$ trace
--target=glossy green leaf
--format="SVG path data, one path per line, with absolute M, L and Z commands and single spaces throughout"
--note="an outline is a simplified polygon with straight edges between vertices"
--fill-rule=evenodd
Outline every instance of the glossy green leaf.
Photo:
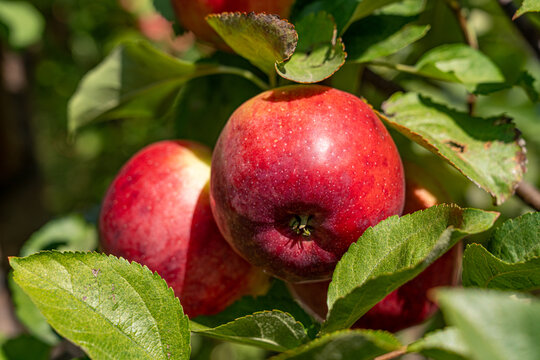
M 164 280 L 147 268 L 135 263 L 98 253 L 62 253 L 55 251 L 48 251 L 22 258 L 10 258 L 10 263 L 14 270 L 14 279 L 24 290 L 58 333 L 83 348 L 92 359 L 188 359 L 190 352 L 190 339 L 188 318 L 183 313 L 180 303 Z
M 391 292 L 417 275 L 466 235 L 482 232 L 490 228 L 499 214 L 475 209 L 463 209 L 455 205 L 440 205 L 401 217 L 393 216 L 366 230 L 356 243 L 352 244 L 337 265 L 328 292 L 328 304 L 329 310 L 326 320 L 321 330 L 326 333 L 349 327 L 378 302 Z
M 433 360 L 465 360 L 469 359 L 469 351 L 461 336 L 460 332 L 456 328 L 448 327 L 441 330 L 437 330 L 426 335 L 422 338 L 407 346 L 407 352 L 415 353 L 419 353 Z
M 139 117 L 137 118 L 154 118 L 162 116 L 168 112 L 181 87 L 189 80 L 195 77 L 231 71 L 218 65 L 206 64 L 196 64 L 180 60 L 161 52 L 144 42 L 129 42 L 118 47 L 95 68 L 86 74 L 79 84 L 78 88 L 68 104 L 68 126 L 71 132 L 82 126 L 95 121 Z
M 32 301 L 30 297 L 25 293 L 19 285 L 13 281 L 12 273 L 11 272 L 8 281 L 9 287 L 13 303 L 15 307 L 15 312 L 19 320 L 28 331 L 32 335 L 46 344 L 53 345 L 57 344 L 60 340 L 59 336 L 54 332 L 43 315 L 41 313 Z
M 509 263 L 498 258 L 485 249 L 482 245 L 476 244 L 471 244 L 467 248 L 464 254 L 463 263 L 463 286 L 506 290 L 529 291 L 540 289 L 540 256 L 523 262 Z
M 382 331 L 364 330 L 348 330 L 346 331 L 339 331 L 324 335 L 306 344 L 295 349 L 290 350 L 272 358 L 272 360 L 296 359 L 315 360 L 339 359 L 344 360 L 371 360 L 376 357 L 402 348 L 401 343 L 390 333 Z
M 381 116 L 390 126 L 417 143 L 444 159 L 481 188 L 491 194 L 497 204 L 501 204 L 512 194 L 522 178 L 525 170 L 526 161 L 524 144 L 519 132 L 511 121 L 505 117 L 487 118 L 472 117 L 467 114 L 454 110 L 416 93 L 396 93 L 382 105 L 386 116 Z
M 417 63 L 415 67 L 417 74 L 435 79 L 460 83 L 464 84 L 469 91 L 474 91 L 478 84 L 489 83 L 503 83 L 505 79 L 500 71 L 490 59 L 480 51 L 463 44 L 446 44 L 435 48 L 427 52 Z
M 381 14 L 367 17 L 353 24 L 349 29 L 344 37 L 344 41 L 347 45 L 348 60 L 361 63 L 370 61 L 393 54 L 425 36 L 430 28 L 430 25 L 415 25 L 411 23 L 416 18 L 408 16 L 401 16 Z
M 50 221 L 33 234 L 24 244 L 20 252 L 20 256 L 27 256 L 42 250 L 50 250 L 54 249 L 64 251 L 90 251 L 96 249 L 98 240 L 96 227 L 92 224 L 87 223 L 83 218 L 77 215 L 71 215 Z M 10 276 L 9 286 L 11 291 L 16 313 L 18 318 L 30 333 L 40 340 L 52 345 L 58 342 L 59 338 L 51 328 L 44 317 L 31 300 L 18 285 L 14 282 Z
M 522 297 L 512 293 L 474 289 L 445 289 L 437 292 L 437 300 L 448 323 L 456 327 L 470 352 L 472 360 L 536 360 L 540 358 L 540 343 L 537 338 L 540 331 L 540 301 L 534 298 Z
M 256 312 L 278 310 L 288 313 L 297 321 L 301 322 L 305 328 L 312 328 L 314 323 L 310 316 L 304 311 L 292 297 L 284 282 L 275 278 L 269 290 L 266 294 L 255 297 L 251 296 L 246 296 L 237 301 L 223 311 L 217 314 L 206 316 L 198 316 L 193 320 L 197 323 L 212 328 L 231 322 L 238 318 L 250 315 Z
M 324 12 L 320 12 L 316 14 L 311 14 L 301 19 L 296 25 L 296 29 L 299 38 L 297 47 L 290 59 L 282 63 L 276 64 L 276 69 L 279 75 L 286 79 L 297 82 L 304 83 L 313 83 L 321 81 L 331 76 L 344 64 L 346 56 L 345 49 L 341 38 L 337 38 L 336 26 L 331 15 Z
M 523 0 L 520 7 L 516 12 L 513 17 L 513 20 L 528 12 L 539 12 L 540 10 L 540 0 Z
M 43 17 L 39 12 L 30 2 L 22 1 L 8 1 L 0 0 L 0 24 L 6 25 L 8 32 L 8 43 L 15 48 L 22 48 L 33 44 L 40 40 L 43 34 L 45 25 L 45 21 Z
M 293 25 L 275 15 L 260 13 L 240 13 L 225 13 L 209 15 L 206 19 L 210 25 L 224 40 L 235 52 L 248 60 L 267 74 L 273 74 L 275 70 L 275 64 L 280 63 L 290 58 L 297 45 L 298 37 Z
M 255 313 L 247 316 L 236 319 L 233 321 L 214 328 L 209 328 L 193 322 L 191 324 L 191 331 L 211 338 L 257 346 L 268 350 L 277 351 L 283 351 L 299 346 L 308 340 L 307 334 L 303 326 L 288 314 L 280 311 L 275 310 Z
M 490 251 L 497 257 L 504 261 L 515 263 L 524 261 L 540 257 L 540 212 L 532 212 L 516 218 L 505 221 L 502 225 L 495 230 L 493 237 L 489 244 Z

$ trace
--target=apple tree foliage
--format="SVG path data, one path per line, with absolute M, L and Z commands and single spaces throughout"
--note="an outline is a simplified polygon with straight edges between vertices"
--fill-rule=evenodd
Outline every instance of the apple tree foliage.
M 79 346 L 92 359 L 188 359 L 201 339 L 254 346 L 275 359 L 391 359 L 412 352 L 434 359 L 540 359 L 540 303 L 540 214 L 534 211 L 511 219 L 501 218 L 497 207 L 478 209 L 454 204 L 440 205 L 402 217 L 390 217 L 366 231 L 337 264 L 328 292 L 328 315 L 322 324 L 317 323 L 294 302 L 283 283 L 276 280 L 267 295 L 243 298 L 218 315 L 188 319 L 173 292 L 157 274 L 136 263 L 98 253 L 95 225 L 72 215 L 47 224 L 26 242 L 19 257 L 11 257 L 10 287 L 19 318 L 31 334 L 17 339 L 0 339 L 0 358 L 47 358 L 50 349 L 66 339 Z M 222 13 L 209 16 L 207 21 L 233 51 L 235 55 L 194 50 L 174 56 L 145 41 L 121 43 L 82 79 L 68 106 L 68 126 L 73 136 L 82 128 L 111 120 L 147 118 L 176 120 L 179 134 L 212 145 L 221 127 L 236 106 L 260 91 L 291 83 L 323 83 L 366 97 L 392 132 L 403 158 L 425 164 L 438 173 L 459 205 L 469 181 L 490 195 L 496 207 L 512 198 L 527 169 L 527 155 L 534 170 L 534 154 L 528 154 L 523 136 L 509 115 L 514 97 L 538 104 L 538 58 L 532 56 L 507 75 L 483 50 L 494 40 L 482 37 L 478 18 L 486 22 L 503 15 L 496 0 L 491 0 L 490 14 L 475 1 L 369 0 L 298 0 L 289 21 L 267 14 Z M 385 331 L 349 329 L 360 317 L 385 296 L 420 273 L 462 239 L 466 244 L 463 261 L 463 288 L 434 290 L 431 297 L 439 304 L 444 321 L 432 321 L 425 332 L 412 341 Z M 509 30 L 525 39 L 517 22 L 540 10 L 539 0 L 524 0 L 497 36 Z M 453 27 L 442 29 L 436 25 L 441 13 L 454 17 Z M 491 113 L 483 104 L 487 98 L 502 99 Z M 0 22 L 6 13 L 19 9 L 0 6 Z M 158 0 L 154 5 L 166 14 L 170 9 Z M 13 42 L 25 43 L 13 31 Z M 537 124 L 526 129 L 538 133 Z

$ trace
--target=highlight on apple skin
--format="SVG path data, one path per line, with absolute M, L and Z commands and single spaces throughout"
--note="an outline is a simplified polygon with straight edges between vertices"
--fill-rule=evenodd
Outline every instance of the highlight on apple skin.
M 268 287 L 268 277 L 236 254 L 222 237 L 213 219 L 209 203 L 208 189 L 211 153 L 205 146 L 189 141 L 161 141 L 143 148 L 126 163 L 112 183 L 104 199 L 99 223 L 101 247 L 104 251 L 142 264 L 159 273 L 174 290 L 182 305 L 185 313 L 191 318 L 201 315 L 211 315 L 219 312 L 243 295 L 263 293 Z
M 232 12 L 261 13 L 274 14 L 284 18 L 288 18 L 294 0 L 171 0 L 175 14 L 184 28 L 193 32 L 197 38 L 209 43 L 213 44 L 222 50 L 231 51 L 218 34 L 207 23 L 205 19 L 206 16 L 213 13 Z
M 392 215 L 401 214 L 405 193 L 404 175 L 400 156 L 389 133 L 369 106 L 356 96 L 336 89 L 317 85 L 292 85 L 264 92 L 244 103 L 230 117 L 219 138 L 213 154 L 210 193 L 212 210 L 218 226 L 225 238 L 238 253 L 251 263 L 264 269 L 272 275 L 290 282 L 321 280 L 330 278 L 335 265 L 352 242 L 356 241 L 365 229 Z
M 460 276 L 460 268 L 462 256 L 462 244 L 458 243 L 416 277 L 389 294 L 372 308 L 354 324 L 353 328 L 379 329 L 394 332 L 422 323 L 436 312 L 437 306 L 428 297 L 428 292 L 433 288 L 440 286 L 454 286 L 458 284 Z M 435 179 L 422 168 L 414 163 L 404 163 L 406 178 L 406 200 L 404 210 L 405 214 L 428 208 L 439 203 L 447 202 L 448 196 Z M 327 294 L 330 281 L 302 284 L 288 284 L 289 289 L 301 306 L 317 320 L 323 321 L 327 313 Z

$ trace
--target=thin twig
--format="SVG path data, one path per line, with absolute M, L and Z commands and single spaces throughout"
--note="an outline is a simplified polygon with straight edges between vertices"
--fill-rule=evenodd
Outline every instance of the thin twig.
M 214 67 L 210 67 L 206 69 L 202 69 L 197 72 L 193 78 L 195 78 L 209 75 L 222 74 L 231 74 L 240 76 L 245 78 L 253 83 L 263 90 L 269 90 L 269 85 L 254 74 L 250 71 L 239 68 L 221 65 Z
M 538 31 L 526 16 L 522 16 L 512 21 L 512 22 L 520 33 L 530 46 L 534 52 L 537 58 L 540 58 L 540 35 Z M 513 4 L 512 0 L 499 0 L 498 2 L 500 6 L 508 18 L 512 19 L 517 10 L 516 6 Z
M 466 16 L 463 9 L 457 0 L 446 0 L 447 4 L 454 13 L 458 21 L 461 31 L 466 42 L 470 47 L 474 49 L 478 49 L 478 41 L 476 35 L 472 29 L 468 25 Z M 469 115 L 473 115 L 475 107 L 476 101 L 476 96 L 473 94 L 469 94 L 467 98 L 467 102 Z
M 475 34 L 468 25 L 466 16 L 463 9 L 457 0 L 447 0 L 447 3 L 451 9 L 454 13 L 459 23 L 460 28 L 463 35 L 467 44 L 474 49 L 478 49 L 478 42 Z
M 407 353 L 407 347 L 405 346 L 399 349 L 374 358 L 374 360 L 388 360 L 393 359 L 399 356 L 403 355 Z
M 522 181 L 517 188 L 515 194 L 524 202 L 531 207 L 537 211 L 540 211 L 540 191 L 534 186 L 526 181 Z

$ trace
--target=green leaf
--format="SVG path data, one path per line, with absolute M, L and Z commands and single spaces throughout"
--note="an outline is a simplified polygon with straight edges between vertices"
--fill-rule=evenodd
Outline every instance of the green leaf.
M 190 354 L 189 341 L 189 324 L 177 298 L 164 280 L 147 268 L 135 263 L 130 263 L 123 259 L 96 253 L 62 253 L 55 251 L 48 251 L 22 258 L 10 258 L 10 263 L 14 270 L 14 279 L 30 297 L 58 333 L 83 348 L 92 359 L 188 359 Z
M 135 117 L 154 118 L 164 115 L 170 108 L 181 86 L 194 77 L 215 73 L 220 73 L 222 69 L 218 65 L 204 64 L 195 64 L 177 59 L 163 53 L 144 42 L 129 42 L 118 47 L 94 69 L 86 74 L 68 105 L 68 126 L 71 132 L 84 125 L 97 121 Z
M 214 14 L 207 16 L 206 20 L 210 25 L 224 40 L 234 51 L 268 74 L 273 74 L 275 70 L 275 64 L 280 63 L 288 59 L 294 51 L 298 40 L 298 36 L 293 26 L 285 20 L 281 20 L 279 16 L 261 13 L 240 13 L 228 13 Z
M 17 337 L 5 340 L 4 342 L 0 341 L 0 360 L 46 360 L 50 359 L 51 346 L 27 334 L 22 334 Z
M 47 344 L 54 345 L 58 343 L 60 339 L 52 329 L 45 318 L 38 309 L 27 294 L 13 280 L 13 276 L 11 271 L 8 278 L 8 282 L 17 317 L 25 327 L 33 336 Z
M 540 10 L 540 0 L 523 0 L 519 9 L 517 10 L 512 19 L 514 20 L 524 14 L 528 12 L 539 12 Z
M 489 245 L 491 253 L 479 244 L 471 244 L 465 251 L 463 263 L 463 282 L 465 286 L 472 286 L 505 290 L 530 291 L 540 289 L 540 213 L 536 212 L 523 215 L 517 218 L 508 220 L 495 230 Z
M 540 331 L 540 301 L 534 298 L 525 298 L 511 293 L 476 289 L 446 289 L 437 292 L 438 302 L 447 321 L 458 329 L 471 354 L 471 358 L 477 360 L 535 360 L 540 359 L 540 343 L 537 338 Z
M 15 48 L 23 48 L 33 44 L 40 40 L 44 31 L 45 21 L 41 14 L 31 3 L 24 1 L 6 1 L 0 0 L 0 24 L 6 25 L 8 30 L 8 43 Z
M 347 45 L 348 57 L 349 61 L 361 63 L 370 61 L 393 54 L 425 36 L 430 28 L 430 25 L 418 25 L 410 24 L 416 17 L 389 15 L 382 14 L 367 17 L 353 24 L 344 37 L 344 41 Z
M 527 261 L 515 263 L 508 263 L 496 257 L 479 244 L 471 244 L 467 248 L 464 254 L 463 263 L 463 285 L 469 287 L 476 287 L 505 290 L 526 291 L 530 291 L 540 289 L 540 257 L 534 258 Z
M 505 221 L 502 225 L 495 230 L 493 237 L 489 244 L 490 251 L 497 257 L 504 261 L 514 263 L 520 262 L 540 257 L 540 212 L 536 212 L 525 214 L 516 218 Z
M 345 63 L 345 59 L 347 55 L 341 38 L 337 38 L 336 26 L 331 15 L 324 12 L 320 12 L 316 14 L 311 14 L 301 19 L 296 25 L 299 40 L 295 51 L 289 60 L 276 65 L 276 69 L 279 75 L 286 79 L 297 82 L 304 83 L 313 83 L 321 81 L 331 76 Z
M 272 360 L 296 359 L 315 360 L 337 359 L 346 360 L 370 360 L 376 357 L 402 348 L 402 344 L 390 333 L 382 331 L 364 330 L 345 330 L 324 335 L 306 344 L 273 357 Z
M 464 360 L 469 359 L 469 351 L 457 329 L 452 327 L 449 327 L 429 333 L 422 338 L 407 346 L 407 352 L 414 352 L 419 353 L 431 359 L 438 360 Z
M 375 14 L 379 14 L 401 16 L 411 16 L 419 14 L 425 10 L 426 0 L 402 0 L 400 1 L 386 6 L 379 10 L 375 11 Z
M 417 63 L 415 67 L 416 74 L 440 80 L 461 83 L 471 92 L 475 90 L 478 84 L 489 83 L 503 83 L 505 79 L 500 71 L 492 61 L 480 51 L 463 44 L 446 44 L 435 48 L 427 52 Z
M 209 328 L 193 322 L 191 324 L 191 331 L 206 336 L 217 339 L 251 345 L 257 346 L 272 351 L 284 351 L 299 346 L 308 340 L 307 334 L 302 324 L 296 321 L 293 317 L 286 313 L 274 310 L 255 313 L 244 317 L 239 318 L 233 321 L 214 328 Z
M 366 230 L 356 243 L 352 244 L 337 265 L 328 292 L 328 302 L 329 312 L 321 330 L 325 333 L 349 327 L 373 306 L 391 292 L 417 275 L 466 235 L 482 232 L 490 228 L 499 214 L 475 209 L 462 209 L 455 205 L 440 205 L 402 217 L 393 216 Z
M 534 103 L 538 102 L 539 98 L 539 95 L 534 85 L 536 80 L 530 73 L 526 71 L 522 71 L 520 75 L 516 79 L 512 81 L 507 81 L 502 83 L 498 83 L 478 84 L 474 90 L 474 94 L 484 95 L 488 95 L 495 92 L 509 89 L 513 87 L 520 87 L 527 95 L 530 101 Z
M 49 222 L 33 234 L 25 243 L 20 252 L 20 256 L 27 256 L 42 250 L 50 250 L 54 249 L 62 251 L 70 250 L 71 251 L 91 251 L 96 249 L 98 241 L 97 232 L 95 225 L 87 223 L 80 215 L 69 215 Z
M 55 249 L 65 251 L 65 250 L 78 251 L 90 251 L 96 249 L 97 245 L 97 232 L 95 226 L 86 222 L 83 218 L 77 215 L 70 215 L 65 217 L 53 220 L 42 227 L 31 236 L 25 243 L 21 249 L 20 256 L 27 256 L 42 250 L 48 250 Z M 50 327 L 45 318 L 40 312 L 31 300 L 17 284 L 13 280 L 11 275 L 9 278 L 9 286 L 11 291 L 16 313 L 18 318 L 30 333 L 45 343 L 53 345 L 59 341 L 59 338 Z
M 298 304 L 292 297 L 284 282 L 275 278 L 269 290 L 265 295 L 258 296 L 255 298 L 251 296 L 246 296 L 234 303 L 226 309 L 218 314 L 210 316 L 200 316 L 194 319 L 194 321 L 207 327 L 217 327 L 226 323 L 231 322 L 238 318 L 252 314 L 256 312 L 278 310 L 292 315 L 295 319 L 303 324 L 305 328 L 312 328 L 314 324 L 311 318 Z
M 512 194 L 523 177 L 526 161 L 524 144 L 519 132 L 511 121 L 504 117 L 484 119 L 456 111 L 416 93 L 396 93 L 382 105 L 387 117 L 381 116 L 389 125 L 410 139 L 426 148 L 445 160 L 477 185 L 492 195 L 496 204 L 501 204 Z

